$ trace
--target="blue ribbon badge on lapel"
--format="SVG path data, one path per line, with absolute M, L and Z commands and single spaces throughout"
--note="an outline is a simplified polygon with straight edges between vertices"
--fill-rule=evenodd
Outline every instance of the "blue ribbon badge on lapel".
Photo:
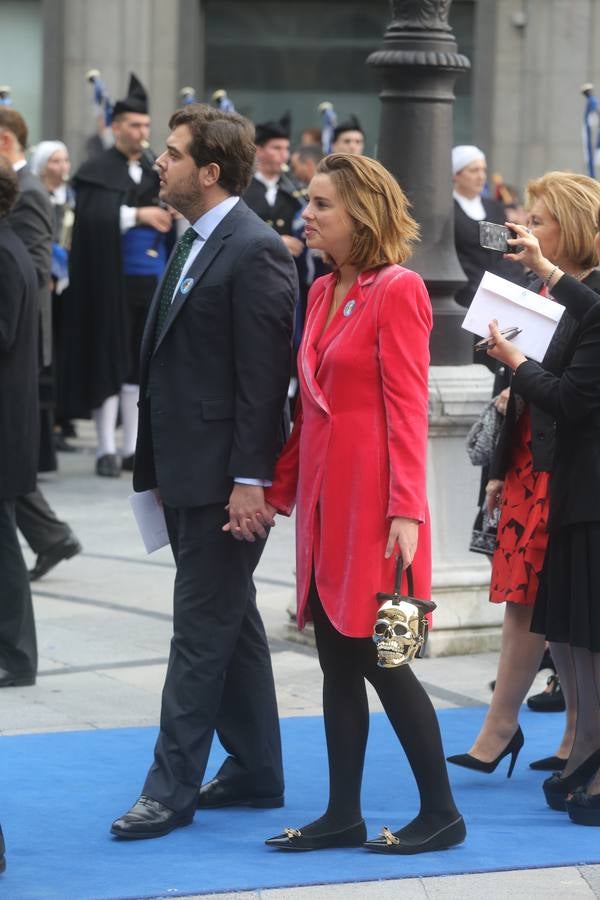
M 356 300 L 350 299 L 345 305 L 343 309 L 343 313 L 344 317 L 349 317 L 353 312 L 355 308 L 356 304 Z
M 180 292 L 185 295 L 190 291 L 194 283 L 194 278 L 187 278 L 183 280 L 180 288 Z

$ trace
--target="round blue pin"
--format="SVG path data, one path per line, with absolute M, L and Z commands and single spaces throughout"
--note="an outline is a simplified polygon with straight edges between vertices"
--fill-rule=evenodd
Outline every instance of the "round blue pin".
M 185 295 L 189 292 L 192 287 L 194 283 L 193 278 L 186 278 L 182 283 L 180 288 L 180 292 Z
M 353 312 L 356 305 L 356 300 L 349 300 L 345 305 L 343 311 L 343 315 L 348 318 Z

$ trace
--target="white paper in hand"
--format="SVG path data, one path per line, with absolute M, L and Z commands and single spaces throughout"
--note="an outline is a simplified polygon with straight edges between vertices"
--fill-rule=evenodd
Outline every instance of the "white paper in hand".
M 169 540 L 163 506 L 159 501 L 154 490 L 148 490 L 143 492 L 131 494 L 128 498 L 132 510 L 147 553 L 149 554 L 168 544 Z
M 537 361 L 542 361 L 565 308 L 556 302 L 489 272 L 485 272 L 462 324 L 464 329 L 482 337 L 489 336 L 489 324 L 492 319 L 498 320 L 500 330 L 515 326 L 521 329 L 521 333 L 510 342 L 528 357 Z

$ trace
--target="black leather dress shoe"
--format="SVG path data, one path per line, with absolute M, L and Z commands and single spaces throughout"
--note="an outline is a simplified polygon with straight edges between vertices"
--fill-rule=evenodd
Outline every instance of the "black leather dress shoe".
M 285 804 L 283 794 L 268 796 L 251 795 L 242 791 L 236 786 L 225 780 L 216 777 L 200 787 L 197 805 L 199 809 L 213 809 L 234 806 L 241 806 L 261 809 L 280 808 Z
M 69 536 L 51 547 L 46 551 L 38 555 L 35 565 L 29 572 L 29 580 L 32 581 L 38 580 L 46 574 L 60 562 L 71 558 L 81 552 L 82 546 L 74 535 L 70 534 Z
M 30 686 L 35 684 L 36 678 L 35 674 L 25 673 L 13 673 L 2 668 L 0 668 L 0 688 L 7 687 L 13 687 Z
M 96 459 L 96 474 L 105 477 L 120 477 L 121 469 L 119 462 L 115 454 L 105 454 Z
M 135 456 L 136 455 L 132 454 L 127 456 L 122 457 L 121 464 L 122 471 L 133 472 L 135 460 Z
M 64 452 L 73 453 L 77 452 L 77 448 L 70 444 L 68 442 L 62 434 L 55 434 L 54 439 L 55 449 L 60 452 Z
M 306 851 L 336 848 L 359 847 L 364 843 L 366 836 L 366 826 L 364 820 L 351 826 L 337 831 L 319 834 L 303 835 L 301 830 L 290 828 L 285 828 L 283 833 L 266 840 L 265 844 L 276 849 L 287 851 Z
M 176 812 L 147 796 L 141 795 L 140 797 L 129 811 L 114 821 L 110 829 L 112 834 L 120 838 L 133 840 L 159 837 L 167 834 L 176 828 L 191 824 L 195 811 Z
M 463 842 L 466 836 L 466 826 L 461 816 L 454 821 L 436 831 L 423 840 L 411 842 L 398 836 L 399 833 L 393 833 L 387 827 L 383 828 L 381 836 L 377 838 L 368 840 L 363 844 L 364 848 L 373 852 L 390 854 L 409 855 L 449 848 Z

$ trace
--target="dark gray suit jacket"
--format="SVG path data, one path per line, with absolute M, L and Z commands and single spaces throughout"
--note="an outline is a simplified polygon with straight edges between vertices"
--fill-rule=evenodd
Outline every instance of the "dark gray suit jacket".
M 134 475 L 134 490 L 141 491 L 158 486 L 164 503 L 173 507 L 192 507 L 227 502 L 235 476 L 269 479 L 286 436 L 283 415 L 290 375 L 293 311 L 298 288 L 295 263 L 278 235 L 240 200 L 213 231 L 192 265 L 170 307 L 158 343 L 155 334 L 161 284 L 150 307 L 141 348 L 140 413 Z
M 19 188 L 19 195 L 16 203 L 8 217 L 8 222 L 25 245 L 33 261 L 36 273 L 39 291 L 39 305 L 41 321 L 41 361 L 44 366 L 49 365 L 52 358 L 51 274 L 51 263 L 53 228 L 52 207 L 46 190 L 38 177 L 32 173 L 28 166 L 24 166 L 17 173 Z
M 35 490 L 39 445 L 38 376 L 38 294 L 36 276 L 30 255 L 5 218 L 0 221 L 0 500 L 13 499 Z

